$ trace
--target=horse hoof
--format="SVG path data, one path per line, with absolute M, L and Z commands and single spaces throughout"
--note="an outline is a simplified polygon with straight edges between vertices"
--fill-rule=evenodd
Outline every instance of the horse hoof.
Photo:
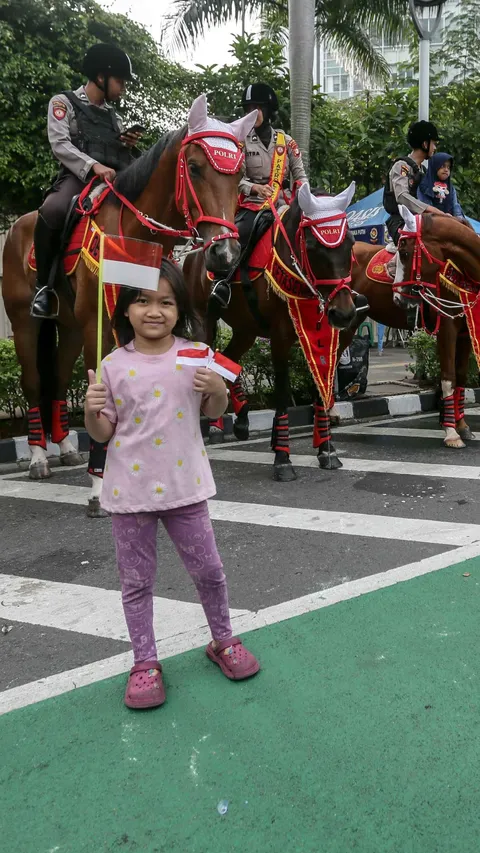
M 444 439 L 444 445 L 446 448 L 457 449 L 461 449 L 466 447 L 465 443 L 463 442 L 461 438 L 453 439 Z
M 274 469 L 273 480 L 280 482 L 290 482 L 296 480 L 297 476 L 295 471 L 291 463 L 283 463 L 274 465 Z
M 209 445 L 224 444 L 224 434 L 223 430 L 221 430 L 215 427 L 211 427 L 209 433 Z
M 465 426 L 467 427 L 457 429 L 458 433 L 463 441 L 471 441 L 475 439 L 475 435 L 474 434 L 471 430 L 469 426 Z
M 233 431 L 236 438 L 240 441 L 245 441 L 249 439 L 249 426 L 248 422 L 239 422 L 237 418 L 233 426 Z
M 75 451 L 71 451 L 60 456 L 60 463 L 62 466 L 71 467 L 80 465 L 84 464 L 84 459 L 79 453 Z
M 332 470 L 336 470 L 343 467 L 343 464 L 336 454 L 337 453 L 330 453 L 323 451 L 318 454 L 318 461 L 320 469 Z
M 29 468 L 29 478 L 33 480 L 42 480 L 50 478 L 52 475 L 48 462 L 44 461 L 33 465 Z
M 87 518 L 104 518 L 108 516 L 108 513 L 101 507 L 100 502 L 98 497 L 88 499 Z

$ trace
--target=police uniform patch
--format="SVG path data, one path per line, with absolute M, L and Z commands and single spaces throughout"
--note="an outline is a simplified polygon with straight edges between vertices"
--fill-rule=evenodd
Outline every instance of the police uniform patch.
M 291 139 L 289 143 L 289 147 L 296 158 L 300 156 L 300 150 L 295 140 Z
M 64 119 L 67 113 L 67 107 L 61 100 L 57 100 L 52 103 L 53 114 L 56 119 L 60 121 Z
M 401 169 L 401 176 L 408 176 L 409 174 L 409 168 L 407 164 L 402 164 Z
M 285 149 L 284 146 L 280 145 L 277 145 L 276 148 L 277 154 L 281 156 L 282 155 L 283 155 Z

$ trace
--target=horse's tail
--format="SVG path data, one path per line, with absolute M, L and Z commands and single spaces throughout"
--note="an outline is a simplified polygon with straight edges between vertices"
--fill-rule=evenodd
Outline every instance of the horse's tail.
M 52 426 L 53 400 L 55 399 L 57 383 L 57 367 L 56 363 L 57 347 L 57 328 L 54 320 L 44 320 L 41 325 L 38 338 L 37 353 L 37 367 L 40 378 L 40 409 L 43 428 L 46 435 L 51 433 Z

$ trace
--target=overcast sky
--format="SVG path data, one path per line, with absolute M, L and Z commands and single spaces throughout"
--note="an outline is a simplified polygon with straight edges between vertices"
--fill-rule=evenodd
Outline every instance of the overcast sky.
M 240 33 L 241 27 L 233 21 L 229 24 L 210 30 L 207 37 L 200 42 L 197 47 L 188 53 L 179 53 L 173 57 L 183 65 L 193 69 L 195 63 L 207 65 L 216 63 L 220 65 L 231 62 L 232 58 L 228 51 L 234 33 Z M 162 32 L 163 20 L 171 7 L 170 0 L 100 0 L 101 5 L 113 12 L 124 14 L 144 25 L 151 33 L 155 40 L 159 41 Z M 247 32 L 256 29 L 254 22 L 250 21 L 247 24 Z

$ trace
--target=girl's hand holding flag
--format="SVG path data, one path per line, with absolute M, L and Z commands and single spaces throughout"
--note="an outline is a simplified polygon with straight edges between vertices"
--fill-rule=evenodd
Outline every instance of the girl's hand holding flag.
M 202 410 L 206 416 L 215 419 L 224 414 L 228 404 L 228 399 L 226 386 L 221 376 L 207 367 L 198 367 L 194 374 L 193 387 L 195 391 L 203 395 L 202 406 Z

